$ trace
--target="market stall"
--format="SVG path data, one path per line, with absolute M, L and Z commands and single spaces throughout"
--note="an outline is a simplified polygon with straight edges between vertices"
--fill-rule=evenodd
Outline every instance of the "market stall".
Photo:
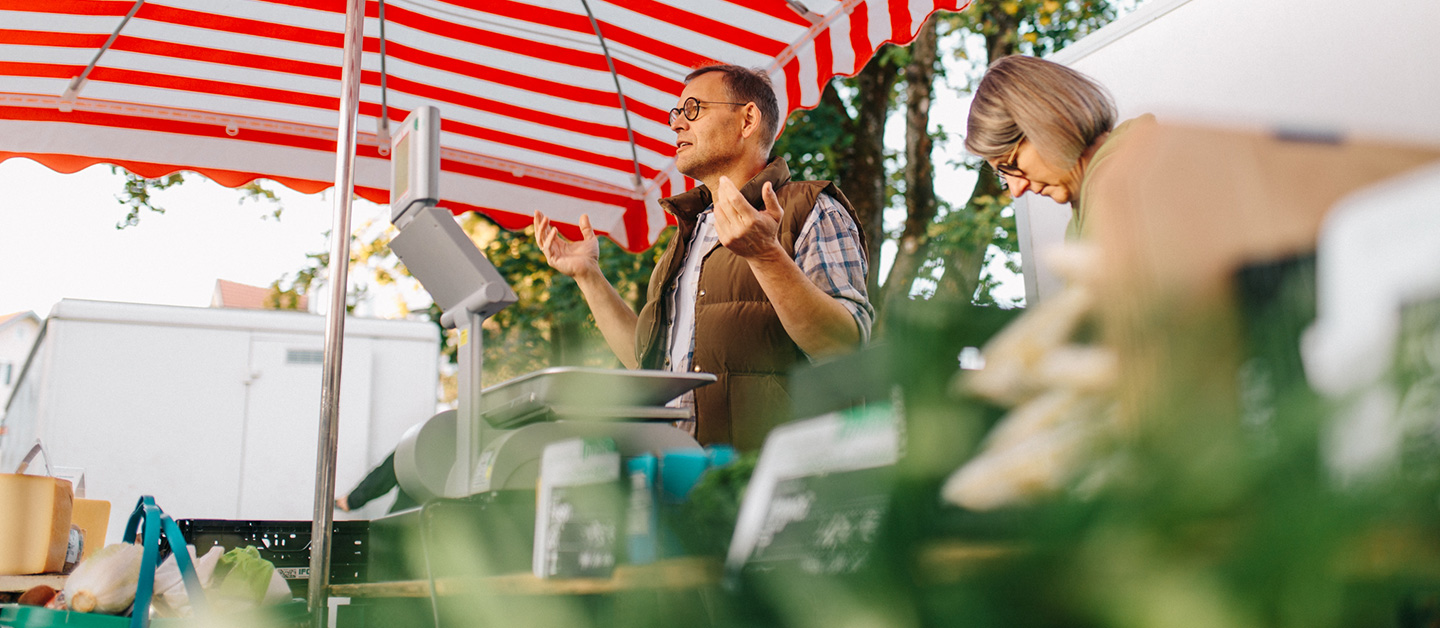
M 534 207 L 546 206 L 569 233 L 580 214 L 590 213 L 598 231 L 630 250 L 643 250 L 668 223 L 654 201 L 694 185 L 675 172 L 665 115 L 688 69 L 715 60 L 765 68 L 772 75 L 784 110 L 813 105 L 831 76 L 856 72 L 882 43 L 909 41 L 926 17 L 938 9 L 960 10 L 962 3 L 861 2 L 656 5 L 640 7 L 583 2 L 561 8 L 505 3 L 472 6 L 349 2 L 343 14 L 334 6 L 256 2 L 172 6 L 141 0 L 109 0 L 90 3 L 4 3 L 7 90 L 0 99 L 0 126 L 8 141 L 0 158 L 27 157 L 64 172 L 106 162 L 151 178 L 185 168 L 234 187 L 263 176 L 308 193 L 336 187 L 313 536 L 311 603 L 317 620 L 324 618 L 344 317 L 351 192 L 384 201 L 391 124 L 422 104 L 441 103 L 448 123 L 440 146 L 445 194 L 440 206 L 452 212 L 483 211 L 506 227 L 521 227 Z
M 1440 150 L 1431 145 L 1163 124 L 1135 137 L 1117 180 L 1099 191 L 1091 246 L 1059 257 L 1062 292 L 1019 313 L 937 302 L 898 306 L 886 344 L 796 372 L 790 392 L 799 421 L 776 429 L 758 456 L 733 459 L 683 439 L 627 438 L 627 419 L 667 419 L 661 395 L 597 408 L 549 396 L 552 374 L 483 391 L 477 362 L 468 363 L 462 410 L 414 434 L 409 451 L 413 488 L 432 492 L 422 507 L 369 523 L 362 582 L 336 583 L 329 506 L 334 480 L 318 492 L 308 560 L 311 609 L 321 619 L 330 597 L 348 597 L 341 626 L 594 625 L 940 625 L 1255 626 L 1423 625 L 1437 616 L 1430 597 L 1440 588 L 1434 411 L 1439 289 L 1418 268 L 1383 340 L 1395 346 L 1358 396 L 1327 397 L 1299 349 L 1320 305 L 1320 271 L 1342 259 L 1329 249 L 1337 213 L 1419 203 L 1421 216 Z M 560 99 L 566 86 L 612 82 L 624 90 L 617 123 L 606 129 L 575 123 L 587 139 L 497 137 L 484 120 L 514 114 L 517 129 L 550 118 L 490 99 L 441 135 L 509 146 L 501 157 L 440 146 L 439 208 L 463 212 L 467 199 L 576 194 L 571 216 L 620 197 L 607 231 L 628 246 L 647 242 L 663 225 L 657 214 L 624 214 L 685 183 L 664 177 L 666 158 L 645 152 L 646 137 L 664 136 L 635 100 L 663 112 L 674 96 L 626 71 L 674 51 L 645 36 L 656 21 L 616 27 L 628 10 L 582 3 L 585 12 L 491 13 L 446 29 L 489 37 L 550 22 L 609 35 L 586 56 L 599 76 L 537 86 L 515 68 L 464 107 L 511 88 Z M 786 104 L 807 104 L 829 74 L 810 63 L 851 72 L 875 46 L 835 53 L 834 41 L 905 39 L 932 6 L 841 4 L 827 10 L 775 3 L 743 15 L 795 30 L 771 59 Z M 1320 444 L 1352 413 L 1356 401 L 1381 400 L 1380 419 L 1405 418 L 1392 459 L 1338 474 Z M 486 288 L 486 261 L 462 246 L 454 292 L 427 283 L 455 326 L 468 327 L 479 345 L 479 321 L 514 295 Z M 32 126 L 79 111 L 93 126 L 110 114 L 81 80 L 64 96 L 10 98 Z M 202 145 L 314 128 L 294 123 L 279 130 L 232 112 L 197 137 Z M 553 159 L 611 171 L 608 183 L 517 160 L 551 141 L 577 149 Z M 376 102 L 358 103 L 353 88 L 342 101 L 338 187 L 346 190 L 357 107 L 374 119 Z M 375 168 L 388 129 L 360 141 L 357 189 L 387 187 Z M 204 20 L 192 12 L 136 3 L 126 18 L 169 28 Z M 370 22 L 438 26 L 434 15 L 376 4 Z M 366 39 L 366 47 L 415 63 L 421 58 L 392 25 L 392 39 Z M 453 226 L 447 214 L 422 209 L 407 225 L 441 233 Z M 1419 236 L 1384 241 L 1395 248 L 1435 241 L 1432 223 L 1410 219 Z M 407 85 L 382 71 L 364 82 L 372 96 Z M 405 262 L 424 268 L 427 252 L 453 253 L 424 238 Z M 159 40 L 125 36 L 110 42 L 132 55 Z M 696 6 L 688 17 L 717 33 L 725 23 Z M 96 68 L 90 81 L 139 76 L 138 70 Z M 477 172 L 500 180 L 494 189 L 460 178 Z M 314 148 L 298 139 L 270 135 L 289 151 Z M 257 170 L 209 163 L 213 176 Z M 607 137 L 619 154 L 602 155 L 592 138 Z M 1401 197 L 1376 196 L 1376 185 L 1405 190 Z M 151 156 L 135 161 L 174 166 L 179 159 Z M 956 358 L 981 347 L 984 365 Z M 587 120 L 584 106 L 563 117 Z M 416 110 L 432 89 L 403 107 Z M 598 389 L 625 388 L 604 378 Z

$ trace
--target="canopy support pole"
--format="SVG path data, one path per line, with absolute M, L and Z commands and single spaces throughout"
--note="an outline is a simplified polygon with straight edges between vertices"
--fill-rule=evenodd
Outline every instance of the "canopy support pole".
M 632 164 L 634 169 L 633 182 L 634 187 L 643 197 L 644 191 L 644 180 L 638 155 L 637 146 L 626 99 L 621 82 L 605 38 L 587 0 L 581 1 L 606 61 L 610 73 L 615 86 L 622 117 L 625 123 L 629 147 L 632 154 Z
M 363 43 L 364 0 L 347 0 L 339 117 L 337 131 L 336 163 L 330 255 L 328 267 L 329 307 L 326 317 L 322 378 L 320 423 L 317 451 L 314 513 L 311 536 L 310 574 L 308 586 L 308 598 L 313 627 L 320 628 L 328 626 L 329 581 L 337 448 L 342 355 L 348 278 L 351 206 L 354 184 L 353 175 Z
M 121 32 L 142 6 L 145 0 L 136 0 L 125 16 L 117 25 L 105 42 L 96 52 L 93 58 L 80 74 L 72 78 L 62 96 L 60 110 L 67 113 L 71 111 L 75 100 L 88 79 L 89 75 L 97 65 L 102 56 L 111 48 Z

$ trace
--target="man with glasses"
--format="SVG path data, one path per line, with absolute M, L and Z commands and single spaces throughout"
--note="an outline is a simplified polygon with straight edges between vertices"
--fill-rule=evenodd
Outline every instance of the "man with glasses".
M 638 316 L 599 271 L 597 241 L 587 216 L 581 217 L 582 240 L 566 241 L 543 214 L 535 213 L 535 236 L 551 266 L 576 280 L 609 346 L 627 367 L 715 373 L 718 381 L 677 400 L 693 409 L 690 431 L 703 443 L 730 443 L 743 450 L 758 449 L 770 428 L 788 418 L 790 401 L 785 389 L 785 375 L 797 361 L 850 351 L 868 338 L 874 313 L 866 293 L 867 258 L 864 236 L 850 204 L 831 182 L 792 182 L 783 159 L 767 160 L 781 121 L 775 95 L 764 72 L 720 64 L 692 71 L 668 120 L 676 135 L 676 169 L 703 185 L 659 203 L 677 218 L 679 230 L 658 262 L 649 284 L 646 302 Z

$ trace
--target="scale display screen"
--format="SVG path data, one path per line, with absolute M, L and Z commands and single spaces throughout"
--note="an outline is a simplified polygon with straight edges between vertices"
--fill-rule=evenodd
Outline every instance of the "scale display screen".
M 398 206 L 408 205 L 408 199 L 410 192 L 410 184 L 409 160 L 412 143 L 410 133 L 402 133 L 394 144 L 391 152 L 392 160 L 392 198 Z
M 425 106 L 414 110 L 399 127 L 391 142 L 392 179 L 391 192 L 391 222 L 402 229 L 421 209 L 438 203 L 439 173 L 440 169 L 439 148 L 440 117 L 437 107 Z

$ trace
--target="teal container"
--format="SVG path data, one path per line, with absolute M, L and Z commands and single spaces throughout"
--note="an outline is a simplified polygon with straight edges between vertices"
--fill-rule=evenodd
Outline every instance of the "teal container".
M 682 449 L 663 452 L 660 459 L 660 497 L 663 504 L 679 504 L 687 501 L 689 494 L 709 465 L 709 456 L 703 449 Z
M 733 463 L 738 457 L 736 450 L 730 445 L 719 444 L 706 446 L 705 450 L 708 458 L 709 468 L 719 468 L 727 466 Z
M 654 562 L 658 556 L 659 512 L 656 477 L 658 473 L 658 459 L 652 454 L 643 454 L 626 461 L 626 471 L 630 487 L 626 526 L 627 530 L 626 541 L 627 559 L 630 564 L 648 564 Z

